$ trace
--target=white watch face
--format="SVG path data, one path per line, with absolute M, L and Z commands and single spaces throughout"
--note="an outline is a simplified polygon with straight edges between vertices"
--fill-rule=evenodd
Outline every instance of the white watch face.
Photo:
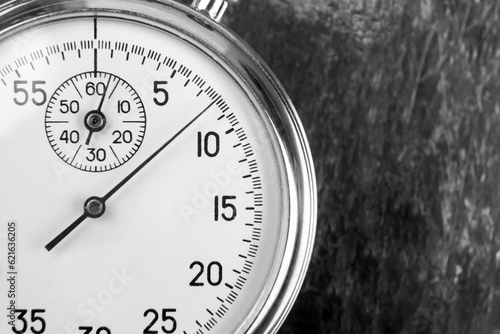
M 1 265 L 0 302 L 5 314 L 0 321 L 0 333 L 92 334 L 165 333 L 191 334 L 212 333 L 236 333 L 257 317 L 255 308 L 264 299 L 279 267 L 288 230 L 289 202 L 284 163 L 268 119 L 257 101 L 229 71 L 194 46 L 167 32 L 141 24 L 115 18 L 74 16 L 25 30 L 0 43 L 0 204 Z

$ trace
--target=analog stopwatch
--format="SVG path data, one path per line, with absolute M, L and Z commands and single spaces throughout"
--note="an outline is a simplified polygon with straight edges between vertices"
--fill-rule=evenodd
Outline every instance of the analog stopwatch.
M 68 334 L 132 334 L 275 333 L 289 311 L 304 278 L 312 249 L 315 229 L 316 193 L 312 163 L 305 134 L 287 95 L 263 62 L 242 42 L 218 23 L 227 5 L 225 1 L 195 1 L 190 7 L 172 1 L 146 0 L 31 0 L 3 2 L 0 6 L 0 271 L 1 333 Z

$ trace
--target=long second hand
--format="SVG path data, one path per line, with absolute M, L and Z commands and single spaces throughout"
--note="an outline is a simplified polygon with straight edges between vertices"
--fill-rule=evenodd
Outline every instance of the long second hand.
M 105 202 L 122 187 L 134 176 L 155 158 L 160 153 L 168 146 L 181 134 L 199 118 L 214 105 L 215 101 L 213 101 L 202 111 L 157 150 L 113 188 L 105 195 L 100 198 L 96 197 L 92 197 L 93 201 L 98 201 L 103 209 L 105 206 Z M 91 216 L 91 214 L 86 207 L 83 214 L 44 247 L 49 251 L 50 251 L 57 245 L 85 220 Z M 88 199 L 86 203 L 90 202 Z

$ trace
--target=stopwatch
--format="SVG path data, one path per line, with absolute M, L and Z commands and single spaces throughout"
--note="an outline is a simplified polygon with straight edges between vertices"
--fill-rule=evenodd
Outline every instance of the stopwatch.
M 312 160 L 304 130 L 288 96 L 266 65 L 249 47 L 219 23 L 227 5 L 226 1 L 195 0 L 190 7 L 173 1 L 147 0 L 31 0 L 3 2 L 0 6 L 0 273 L 1 333 L 68 334 L 139 334 L 276 333 L 296 298 L 305 275 L 312 250 L 316 223 L 316 189 Z

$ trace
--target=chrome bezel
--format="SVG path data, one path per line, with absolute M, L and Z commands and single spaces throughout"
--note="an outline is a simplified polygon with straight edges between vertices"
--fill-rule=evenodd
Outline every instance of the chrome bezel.
M 197 47 L 223 67 L 228 67 L 230 73 L 239 75 L 235 79 L 259 101 L 276 137 L 286 171 L 284 182 L 288 182 L 290 208 L 288 230 L 280 258 L 275 259 L 273 279 L 268 284 L 248 318 L 243 321 L 236 333 L 276 333 L 293 305 L 305 277 L 312 252 L 316 228 L 316 183 L 311 154 L 304 131 L 292 103 L 279 82 L 261 59 L 243 42 L 229 31 L 203 14 L 189 7 L 173 1 L 145 0 L 27 0 L 23 1 L 8 1 L 0 5 L 0 41 L 19 31 L 64 17 L 94 14 L 121 17 L 133 17 L 137 20 L 146 24 L 165 27 L 169 31 L 175 31 L 176 35 Z

